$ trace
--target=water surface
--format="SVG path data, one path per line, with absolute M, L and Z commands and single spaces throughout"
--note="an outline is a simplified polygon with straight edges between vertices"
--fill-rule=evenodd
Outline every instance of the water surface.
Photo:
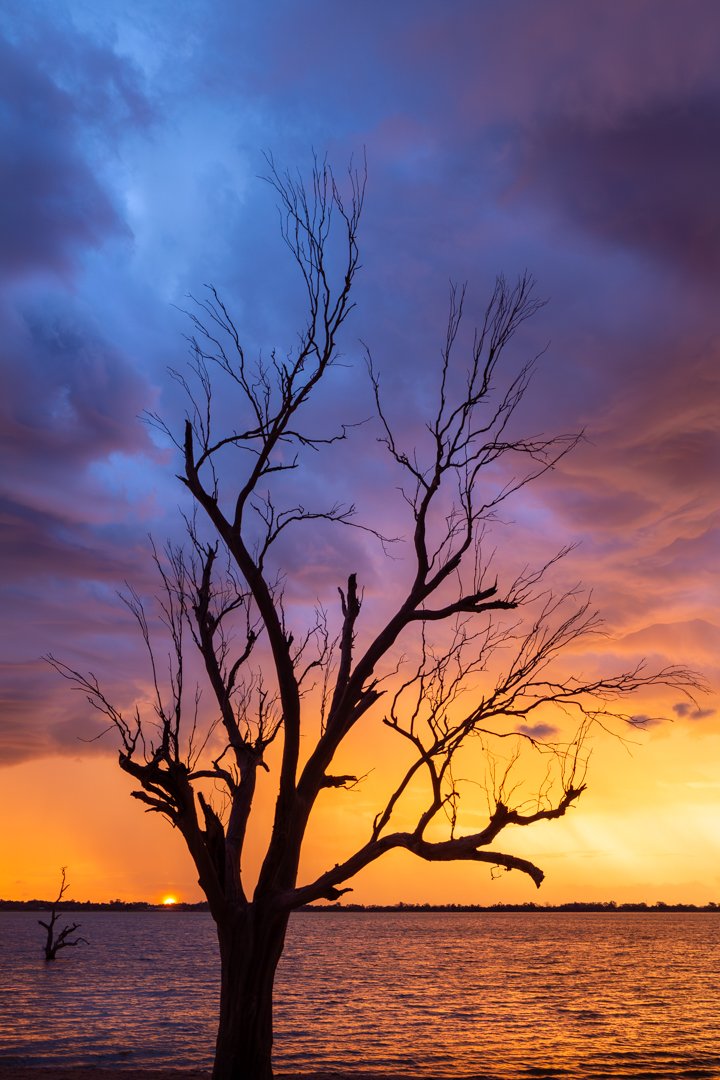
M 562 1078 L 569 1080 L 720 1079 L 720 914 L 546 913 L 371 913 L 296 915 L 292 920 L 277 986 L 275 1063 L 278 1071 L 341 1070 L 389 1072 L 425 1077 Z M 218 962 L 212 922 L 205 914 L 164 911 L 143 913 L 90 912 L 77 916 L 91 945 L 66 950 L 49 966 L 42 961 L 42 932 L 34 912 L 0 912 L 0 1061 L 7 1063 L 137 1066 L 168 1065 L 210 1068 L 218 997 Z

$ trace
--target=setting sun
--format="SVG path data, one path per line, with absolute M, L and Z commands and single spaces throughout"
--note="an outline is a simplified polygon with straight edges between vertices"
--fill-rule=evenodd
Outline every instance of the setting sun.
M 178 902 L 176 896 L 168 895 L 163 898 L 162 903 L 165 906 L 170 906 L 174 905 Z

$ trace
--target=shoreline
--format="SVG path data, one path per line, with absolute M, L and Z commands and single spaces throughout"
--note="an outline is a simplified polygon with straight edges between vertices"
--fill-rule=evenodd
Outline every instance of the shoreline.
M 562 914 L 585 913 L 620 914 L 636 913 L 645 914 L 720 914 L 720 904 L 711 901 L 701 905 L 681 902 L 667 903 L 660 901 L 652 905 L 644 902 L 586 901 L 576 901 L 557 904 L 538 904 L 533 902 L 513 903 L 497 903 L 492 905 L 462 904 L 397 903 L 393 905 L 340 903 L 304 905 L 293 914 L 413 914 L 436 913 L 459 914 L 537 914 L 558 913 Z M 70 913 L 102 912 L 140 914 L 156 913 L 171 917 L 173 913 L 209 914 L 208 902 L 190 903 L 178 902 L 170 906 L 145 902 L 100 902 L 67 900 L 56 903 L 36 899 L 19 901 L 0 898 L 0 911 L 21 912 L 45 912 L 54 906 L 59 911 Z

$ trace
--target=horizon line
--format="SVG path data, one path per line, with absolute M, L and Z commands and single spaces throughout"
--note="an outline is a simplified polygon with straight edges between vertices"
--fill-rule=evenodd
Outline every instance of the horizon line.
M 305 905 L 295 910 L 309 912 L 417 912 L 434 911 L 438 912 L 551 911 L 570 911 L 574 910 L 597 911 L 680 911 L 685 910 L 708 911 L 720 911 L 720 903 L 716 901 L 701 903 L 657 900 L 652 903 L 645 901 L 590 901 L 574 900 L 555 903 L 538 903 L 534 901 L 514 902 L 496 902 L 491 904 L 450 902 L 438 903 L 423 902 L 367 903 L 352 902 L 316 903 Z M 19 900 L 0 898 L 0 910 L 24 909 L 29 910 L 52 908 L 70 910 L 74 908 L 105 910 L 130 909 L 171 911 L 178 910 L 203 912 L 210 911 L 207 900 L 193 901 L 175 900 L 171 903 L 160 901 L 114 899 L 105 901 L 83 900 L 47 900 L 38 898 Z

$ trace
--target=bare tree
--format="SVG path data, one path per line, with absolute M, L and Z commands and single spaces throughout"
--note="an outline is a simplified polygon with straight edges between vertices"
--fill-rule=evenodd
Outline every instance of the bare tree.
M 613 676 L 568 674 L 560 662 L 567 648 L 599 627 L 598 616 L 575 590 L 554 596 L 547 582 L 564 551 L 540 567 L 496 577 L 485 531 L 502 503 L 548 472 L 577 444 L 578 435 L 518 436 L 517 409 L 527 391 L 535 360 L 507 372 L 501 363 L 517 330 L 540 306 L 525 275 L 514 286 L 499 278 L 464 361 L 458 369 L 464 290 L 453 290 L 438 377 L 438 395 L 422 447 L 404 448 L 385 405 L 379 375 L 368 354 L 368 370 L 389 467 L 400 474 L 399 508 L 409 516 L 409 540 L 387 570 L 399 595 L 377 626 L 363 620 L 363 589 L 353 572 L 307 624 L 298 625 L 285 597 L 278 541 L 294 531 L 296 548 L 307 523 L 363 527 L 386 548 L 393 540 L 356 521 L 352 503 L 311 509 L 287 496 L 287 474 L 303 470 L 314 453 L 350 437 L 350 425 L 322 432 L 307 410 L 337 359 L 338 335 L 353 306 L 351 295 L 358 264 L 357 236 L 365 189 L 365 171 L 349 170 L 347 197 L 326 165 L 317 163 L 308 187 L 269 161 L 269 179 L 280 201 L 283 237 L 303 278 L 308 315 L 296 349 L 284 356 L 248 357 L 239 328 L 214 287 L 193 304 L 190 373 L 173 373 L 189 395 L 183 435 L 175 440 L 183 461 L 182 481 L 196 503 L 185 550 L 172 545 L 154 555 L 162 579 L 161 614 L 173 646 L 169 683 L 164 687 L 153 656 L 149 617 L 135 592 L 126 597 L 148 647 L 155 687 L 154 717 L 127 716 L 106 697 L 97 679 L 53 662 L 109 719 L 121 738 L 120 766 L 140 785 L 133 795 L 174 824 L 186 842 L 217 927 L 223 980 L 213 1080 L 268 1080 L 271 1076 L 273 982 L 291 912 L 305 904 L 340 898 L 352 876 L 389 851 L 406 850 L 427 861 L 463 860 L 527 874 L 539 886 L 544 873 L 532 862 L 494 846 L 504 829 L 562 817 L 586 787 L 583 741 L 592 725 L 631 720 L 615 703 L 626 694 L 657 683 L 689 691 L 698 677 L 678 666 L 651 673 L 641 666 Z M 299 881 L 299 864 L 308 822 L 322 792 L 345 792 L 363 779 L 332 767 L 348 735 L 373 716 L 398 740 L 397 772 L 359 847 L 314 879 Z M 243 860 L 258 772 L 274 766 L 278 790 L 270 839 L 252 892 Z M 198 690 L 187 685 L 186 633 L 203 664 L 217 713 L 206 729 L 201 728 Z M 545 763 L 531 797 L 517 785 L 523 749 Z M 462 800 L 484 790 L 488 813 L 482 828 L 463 826 Z M 236 420 L 224 430 L 216 430 L 217 394 L 225 408 L 230 390 L 237 400 Z M 467 746 L 483 759 L 485 773 L 465 782 L 460 764 Z M 562 739 L 547 737 L 549 715 L 571 729 Z M 400 568 L 409 569 L 405 585 L 394 584 Z M 157 415 L 150 420 L 172 435 Z
M 72 940 L 70 936 L 80 928 L 80 923 L 73 923 L 66 926 L 56 934 L 55 927 L 56 923 L 60 916 L 57 908 L 69 886 L 66 882 L 66 867 L 61 867 L 61 882 L 59 892 L 51 907 L 49 922 L 37 921 L 46 931 L 46 939 L 44 947 L 45 958 L 46 962 L 55 961 L 59 949 L 76 946 L 81 943 L 88 944 L 86 939 L 80 936 Z

